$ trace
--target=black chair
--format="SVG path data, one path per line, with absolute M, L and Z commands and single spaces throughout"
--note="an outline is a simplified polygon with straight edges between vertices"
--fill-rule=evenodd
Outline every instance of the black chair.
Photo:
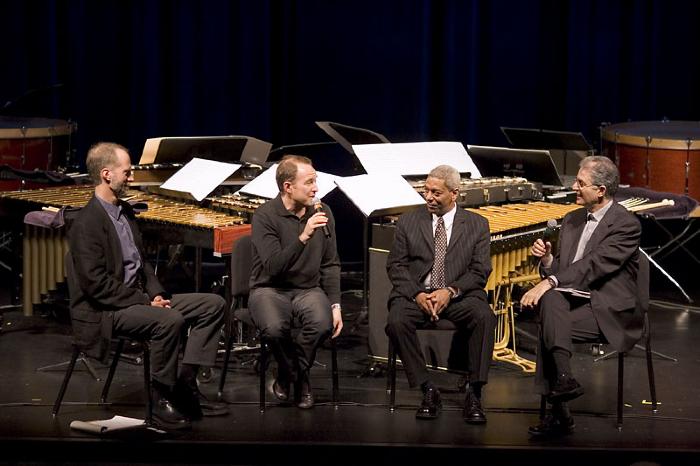
M 387 390 L 390 396 L 390 409 L 393 413 L 395 409 L 396 383 L 397 354 L 392 342 L 389 338 L 388 351 L 388 371 Z M 455 332 L 457 329 L 456 325 L 451 321 L 446 319 L 442 319 L 432 323 L 425 327 L 417 329 L 417 331 L 435 330 Z M 459 389 L 461 390 L 464 388 L 460 382 Z M 463 378 L 463 382 L 467 381 Z
M 87 357 L 80 346 L 74 340 L 72 356 L 67 368 L 63 381 L 53 407 L 52 416 L 56 417 L 60 409 L 69 382 L 71 378 L 77 361 L 80 360 L 87 361 Z M 144 384 L 147 403 L 146 404 L 145 422 L 149 426 L 152 422 L 152 412 L 150 368 L 150 350 L 148 342 L 141 341 L 143 352 Z M 107 398 L 117 365 L 120 359 L 125 342 L 130 339 L 123 337 L 119 337 L 117 343 L 114 355 L 100 399 L 100 403 L 106 403 Z M 74 276 L 74 272 L 72 258 L 69 251 L 65 258 L 65 266 L 68 279 L 69 289 L 70 294 L 70 277 Z M 93 374 L 98 381 L 101 380 Z
M 645 348 L 649 386 L 651 401 L 652 412 L 657 412 L 658 408 L 652 359 L 651 340 L 651 332 L 648 314 L 649 302 L 649 262 L 644 252 L 640 250 L 638 279 L 637 282 L 637 305 L 641 310 L 643 314 L 643 326 L 642 335 L 640 341 L 645 341 Z M 622 431 L 623 419 L 623 410 L 624 360 L 626 353 L 617 353 L 618 367 L 617 394 L 617 429 Z M 544 419 L 546 411 L 546 396 L 542 395 L 540 403 L 540 418 Z M 596 341 L 585 340 L 585 343 L 602 344 L 608 343 L 602 337 Z
M 227 319 L 225 334 L 225 353 L 218 394 L 220 399 L 223 394 L 223 388 L 232 350 L 233 340 L 233 327 L 236 323 L 239 327 L 238 335 L 243 324 L 254 326 L 247 305 L 247 301 L 249 293 L 249 282 L 252 266 L 252 243 L 250 235 L 246 235 L 237 240 L 233 247 L 231 258 L 231 294 L 232 298 L 231 311 Z M 260 342 L 258 368 L 260 377 L 259 394 L 259 405 L 261 413 L 265 411 L 266 395 L 266 372 L 270 351 L 269 346 L 259 333 Z M 338 384 L 337 352 L 335 339 L 331 339 L 332 393 L 332 401 L 337 407 L 339 389 Z

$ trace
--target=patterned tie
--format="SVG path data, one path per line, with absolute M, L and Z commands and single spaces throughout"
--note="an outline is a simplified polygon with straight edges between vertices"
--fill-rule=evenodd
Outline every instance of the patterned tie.
M 430 284 L 432 289 L 436 289 L 445 288 L 445 258 L 447 246 L 447 238 L 445 226 L 443 218 L 439 217 L 437 222 L 434 241 L 435 245 L 434 263 L 431 272 Z
M 593 214 L 588 214 L 587 218 L 587 222 L 585 226 L 579 241 L 575 255 L 572 263 L 580 260 L 591 237 L 594 230 L 597 225 L 597 222 Z

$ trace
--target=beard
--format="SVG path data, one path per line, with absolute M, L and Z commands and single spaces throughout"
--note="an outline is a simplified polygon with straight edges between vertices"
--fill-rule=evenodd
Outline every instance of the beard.
M 110 186 L 116 197 L 119 198 L 125 197 L 129 189 L 129 187 L 128 182 L 124 182 L 119 184 L 113 183 L 115 184 L 110 184 Z

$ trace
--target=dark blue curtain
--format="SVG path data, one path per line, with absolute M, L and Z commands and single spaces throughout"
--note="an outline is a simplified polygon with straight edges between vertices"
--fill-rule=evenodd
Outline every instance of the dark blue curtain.
M 312 122 L 328 120 L 369 128 L 384 134 L 392 141 L 456 140 L 464 143 L 506 145 L 499 126 L 529 127 L 581 131 L 595 143 L 599 123 L 632 120 L 700 120 L 700 78 L 700 3 L 670 0 L 569 0 L 418 1 L 342 0 L 273 1 L 174 0 L 110 1 L 90 0 L 14 1 L 0 3 L 0 38 L 4 49 L 0 80 L 0 114 L 73 119 L 80 126 L 75 138 L 81 160 L 89 144 L 99 140 L 117 140 L 139 155 L 146 137 L 237 134 L 254 136 L 281 145 L 328 140 Z

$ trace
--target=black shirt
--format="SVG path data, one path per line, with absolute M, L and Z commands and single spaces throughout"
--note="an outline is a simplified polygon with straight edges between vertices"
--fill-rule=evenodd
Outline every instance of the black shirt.
M 327 238 L 319 228 L 305 245 L 299 240 L 299 236 L 303 231 L 308 219 L 314 212 L 312 207 L 307 208 L 305 215 L 300 218 L 285 208 L 279 195 L 257 209 L 253 217 L 252 226 L 253 260 L 250 288 L 270 287 L 284 289 L 306 289 L 320 286 L 328 296 L 331 303 L 340 303 L 340 263 L 337 251 L 334 217 L 329 207 L 323 203 L 323 208 L 329 220 L 327 225 L 331 236 Z

